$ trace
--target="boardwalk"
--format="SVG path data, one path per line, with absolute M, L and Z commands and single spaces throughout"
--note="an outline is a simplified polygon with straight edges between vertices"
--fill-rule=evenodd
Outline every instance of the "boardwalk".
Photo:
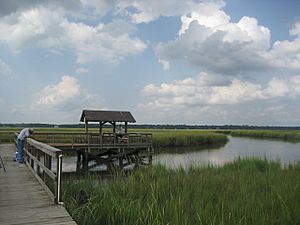
M 38 182 L 26 165 L 20 165 L 12 160 L 15 153 L 15 147 L 11 144 L 0 144 L 0 153 L 3 159 L 7 173 L 4 172 L 3 168 L 0 168 L 0 225 L 27 224 L 52 224 L 56 225 L 61 224 L 72 225 L 76 224 L 70 216 L 63 206 L 54 204 L 54 203 L 46 192 Z

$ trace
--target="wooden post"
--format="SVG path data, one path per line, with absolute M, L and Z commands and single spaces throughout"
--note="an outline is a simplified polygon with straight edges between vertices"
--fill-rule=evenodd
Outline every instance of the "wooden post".
M 40 159 L 41 157 L 40 156 L 40 152 L 41 151 L 37 150 L 37 158 L 39 162 L 41 161 Z M 37 164 L 37 173 L 39 177 L 40 175 L 40 167 L 38 163 Z
M 112 123 L 113 127 L 113 132 L 115 135 L 116 131 L 116 122 L 114 122 Z
M 111 123 L 113 124 L 113 128 L 114 142 L 114 147 L 116 144 L 116 140 L 117 142 L 116 137 L 116 122 Z
M 102 132 L 102 126 L 106 123 L 101 121 L 99 122 L 100 128 L 99 127 L 100 139 L 100 145 L 104 144 L 103 143 L 103 139 L 102 134 L 103 130 Z
M 88 122 L 85 117 L 85 128 L 86 138 L 86 142 L 88 139 Z
M 151 148 L 148 148 L 148 164 L 151 165 L 152 165 L 152 152 Z
M 44 154 L 44 163 L 45 167 L 49 169 L 50 170 L 51 170 L 52 162 L 52 157 L 50 155 Z M 44 171 L 43 172 L 43 176 L 44 182 L 48 187 L 49 183 L 48 185 L 49 178 L 46 172 Z
M 128 128 L 128 122 L 125 122 L 125 134 L 127 134 Z
M 119 164 L 119 169 L 121 172 L 124 166 L 123 159 L 124 152 L 124 148 L 120 149 L 119 147 L 118 151 L 119 157 L 118 156 Z
M 88 122 L 85 118 L 85 132 L 87 135 L 88 131 Z
M 77 157 L 76 170 L 77 174 L 80 170 L 80 166 L 82 163 L 82 154 L 81 150 L 77 150 Z
M 85 176 L 89 175 L 88 174 L 88 164 L 89 160 L 88 153 L 88 149 L 85 149 L 83 159 L 83 167 Z
M 30 147 L 28 146 L 30 145 L 26 145 L 30 148 L 30 153 L 34 156 L 36 157 L 36 153 L 38 150 L 30 146 Z M 34 169 L 34 159 L 31 158 L 31 168 Z

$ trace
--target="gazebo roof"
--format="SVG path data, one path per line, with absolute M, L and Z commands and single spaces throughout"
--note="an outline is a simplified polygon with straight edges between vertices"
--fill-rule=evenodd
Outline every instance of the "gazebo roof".
M 94 110 L 83 110 L 81 116 L 80 121 L 82 122 L 86 121 L 87 122 L 126 122 L 135 123 L 136 121 L 132 115 L 129 111 L 112 111 Z

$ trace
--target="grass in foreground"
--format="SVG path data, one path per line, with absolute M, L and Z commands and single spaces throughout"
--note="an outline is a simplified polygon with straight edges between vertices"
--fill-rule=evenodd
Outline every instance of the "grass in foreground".
M 94 180 L 77 181 L 66 183 L 64 187 L 64 199 L 67 209 L 79 225 L 88 224 L 127 224 L 170 224 L 174 225 L 193 224 L 228 224 L 232 225 L 239 224 L 267 225 L 276 224 L 300 224 L 300 163 L 282 170 L 280 162 L 270 162 L 266 160 L 252 159 L 246 160 L 238 160 L 228 164 L 221 168 L 210 167 L 170 170 L 160 166 L 138 170 L 128 177 L 119 176 L 105 183 L 101 183 Z

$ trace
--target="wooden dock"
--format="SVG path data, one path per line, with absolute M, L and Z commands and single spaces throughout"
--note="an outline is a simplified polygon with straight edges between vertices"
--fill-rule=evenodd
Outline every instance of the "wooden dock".
M 66 210 L 62 205 L 55 204 L 43 187 L 42 187 L 28 167 L 24 164 L 20 164 L 13 161 L 15 154 L 15 146 L 12 144 L 0 144 L 0 154 L 4 162 L 6 172 L 4 172 L 3 168 L 0 168 L 0 225 L 27 224 L 49 224 L 60 225 L 64 224 L 69 225 L 74 225 L 76 224 Z

